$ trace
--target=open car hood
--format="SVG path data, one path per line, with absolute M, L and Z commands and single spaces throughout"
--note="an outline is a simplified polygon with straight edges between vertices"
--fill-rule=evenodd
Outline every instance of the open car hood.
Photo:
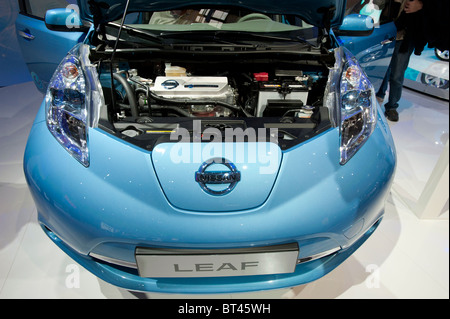
M 236 0 L 151 0 L 130 0 L 128 12 L 157 11 L 164 11 L 189 6 L 219 6 L 224 7 L 231 6 L 244 8 L 268 14 L 286 14 L 299 16 L 308 23 L 318 27 L 329 28 L 341 24 L 344 14 L 345 4 L 345 0 Z M 88 21 L 98 24 L 116 20 L 121 18 L 126 6 L 127 0 L 78 0 L 81 18 Z

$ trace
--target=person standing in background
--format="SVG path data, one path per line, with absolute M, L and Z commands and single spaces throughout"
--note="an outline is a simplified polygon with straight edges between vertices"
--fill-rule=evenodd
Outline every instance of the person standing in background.
M 388 101 L 385 105 L 385 115 L 388 120 L 396 122 L 400 119 L 397 110 L 402 93 L 404 77 L 411 56 L 415 49 L 417 54 L 421 53 L 420 48 L 417 48 L 418 44 L 417 38 L 422 39 L 421 33 L 420 16 L 414 16 L 420 14 L 423 7 L 423 2 L 419 0 L 394 0 L 399 6 L 399 13 L 396 20 L 397 30 L 396 43 L 391 62 L 379 91 L 377 93 L 377 99 L 380 104 L 384 101 L 385 96 L 389 83 L 389 97 Z M 422 48 L 426 45 L 426 41 Z

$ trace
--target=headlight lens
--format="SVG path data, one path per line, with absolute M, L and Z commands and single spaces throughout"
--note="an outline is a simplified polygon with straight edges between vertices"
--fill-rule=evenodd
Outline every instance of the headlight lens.
M 345 164 L 364 144 L 375 129 L 377 117 L 376 115 L 377 105 L 374 89 L 367 76 L 361 68 L 355 58 L 345 51 L 346 60 L 344 64 L 340 82 L 340 163 Z
M 90 94 L 89 84 L 86 80 L 87 70 L 83 68 L 79 54 L 79 47 L 75 47 L 63 60 L 56 70 L 50 82 L 46 95 L 46 119 L 49 130 L 62 146 L 75 158 L 86 167 L 89 166 L 88 125 Z

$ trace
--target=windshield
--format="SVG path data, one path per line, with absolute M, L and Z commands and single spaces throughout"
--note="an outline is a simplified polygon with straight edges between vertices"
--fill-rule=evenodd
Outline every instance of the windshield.
M 238 41 L 251 40 L 242 38 L 243 35 L 258 34 L 259 38 L 250 39 L 254 41 L 285 40 L 301 41 L 316 45 L 318 36 L 318 28 L 306 23 L 299 18 L 295 16 L 272 14 L 264 14 L 244 9 L 190 8 L 184 9 L 156 12 L 129 13 L 124 21 L 126 26 L 166 38 L 173 36 L 178 35 L 177 39 L 183 41 L 183 35 L 204 33 L 202 34 L 207 35 L 210 30 L 212 34 L 217 35 L 219 30 L 221 35 L 226 34 L 239 34 Z M 233 38 L 228 39 L 232 43 Z M 115 21 L 119 23 L 122 21 Z

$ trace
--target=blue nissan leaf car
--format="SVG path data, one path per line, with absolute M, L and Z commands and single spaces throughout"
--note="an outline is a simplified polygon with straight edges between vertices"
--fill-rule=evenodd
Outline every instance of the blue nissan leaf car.
M 73 1 L 19 0 L 21 10 L 16 22 L 18 38 L 34 81 L 45 97 L 31 129 L 24 156 L 24 172 L 38 212 L 39 225 L 52 241 L 78 263 L 106 282 L 129 290 L 174 293 L 230 293 L 289 287 L 314 281 L 340 265 L 374 232 L 382 219 L 396 164 L 395 149 L 390 130 L 374 95 L 389 64 L 396 30 L 390 18 L 390 0 L 350 4 L 343 0 L 166 0 L 85 0 Z

